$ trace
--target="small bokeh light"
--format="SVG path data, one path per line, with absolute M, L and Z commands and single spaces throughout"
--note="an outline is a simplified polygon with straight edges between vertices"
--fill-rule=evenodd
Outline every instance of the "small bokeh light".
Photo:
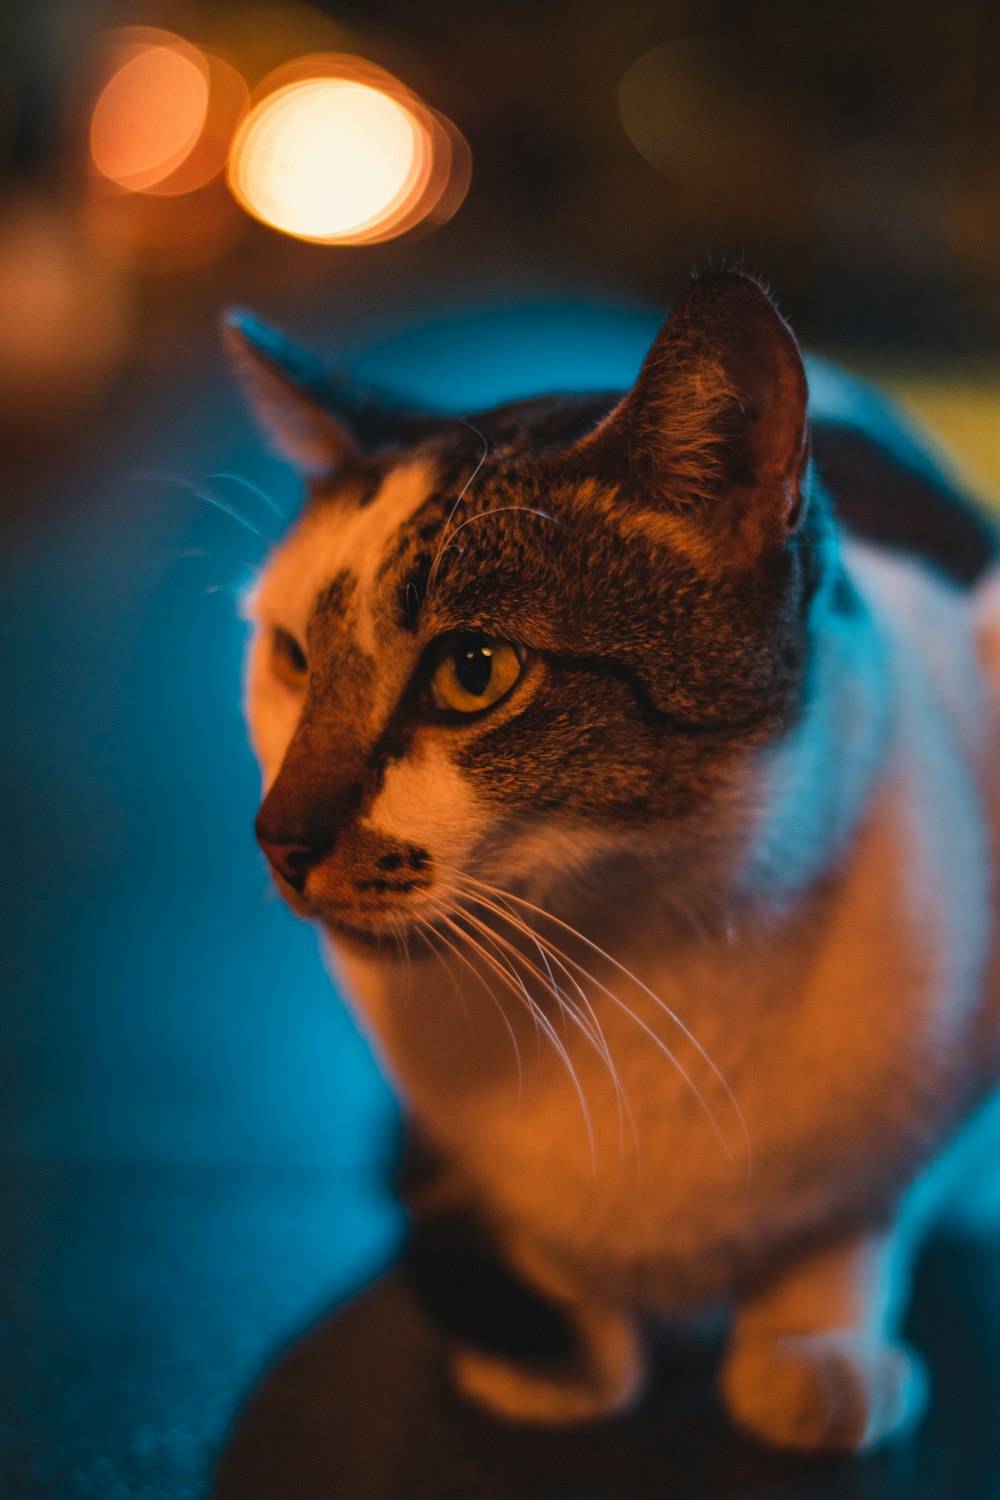
M 240 234 L 241 220 L 226 189 L 224 175 L 231 141 L 248 104 L 249 93 L 243 78 L 229 62 L 168 31 L 129 26 L 103 34 L 103 82 L 90 116 L 89 145 L 95 191 L 88 207 L 88 234 L 110 260 L 155 273 L 185 270 L 218 259 Z
M 123 28 L 107 34 L 107 63 L 110 74 L 95 103 L 90 122 L 90 156 L 96 171 L 110 183 L 128 191 L 177 196 L 197 190 L 224 170 L 233 133 L 247 106 L 248 90 L 240 74 L 221 57 L 202 51 L 173 33 L 146 28 Z
M 229 182 L 235 197 L 250 214 L 272 227 L 297 238 L 325 244 L 364 244 L 392 237 L 431 217 L 439 222 L 457 209 L 468 183 L 468 151 L 455 128 L 428 109 L 393 76 L 360 59 L 338 54 L 302 59 L 272 75 L 258 90 L 258 99 L 236 134 L 230 159 Z
M 168 177 L 193 150 L 202 132 L 208 113 L 210 79 L 207 59 L 195 48 L 169 33 L 129 31 L 119 34 L 109 56 L 115 69 L 101 92 L 90 120 L 90 146 L 93 163 L 102 176 L 130 191 L 144 191 Z

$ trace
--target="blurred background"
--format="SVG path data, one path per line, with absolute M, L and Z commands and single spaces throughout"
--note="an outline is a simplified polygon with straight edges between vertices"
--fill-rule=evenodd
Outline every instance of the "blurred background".
M 12 1352 L 0 1360 L 0 1476 L 13 1496 L 197 1495 L 240 1396 L 274 1346 L 393 1257 L 403 1226 L 381 1183 L 396 1129 L 391 1095 L 323 973 L 313 937 L 274 899 L 251 837 L 257 781 L 240 722 L 240 591 L 299 500 L 296 482 L 262 449 L 224 373 L 215 329 L 226 304 L 247 303 L 341 365 L 457 410 L 540 389 L 629 383 L 665 310 L 692 270 L 734 253 L 766 277 L 806 346 L 886 386 L 939 438 L 982 496 L 1000 490 L 1000 9 L 990 0 L 854 5 L 676 0 L 297 3 L 23 0 L 0 11 L 0 485 L 5 877 L 0 1107 L 0 1297 Z

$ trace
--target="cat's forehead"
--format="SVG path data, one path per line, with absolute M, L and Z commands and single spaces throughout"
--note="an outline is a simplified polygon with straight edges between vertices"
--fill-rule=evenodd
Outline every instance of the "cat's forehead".
M 399 595 L 388 610 L 394 624 L 412 632 L 428 577 L 445 542 L 476 512 L 488 511 L 494 519 L 490 530 L 500 547 L 508 530 L 503 518 L 537 487 L 534 469 L 593 427 L 615 399 L 609 392 L 541 397 L 508 403 L 465 419 L 442 417 L 413 449 L 364 463 L 314 492 L 295 530 L 269 561 L 252 602 L 253 612 L 264 619 L 282 616 L 303 631 L 313 608 L 333 579 L 363 604 L 391 592 Z M 373 629 L 365 629 L 365 647 L 374 647 Z
M 347 479 L 329 496 L 312 501 L 293 532 L 271 558 L 258 586 L 254 609 L 262 619 L 285 618 L 304 631 L 309 618 L 335 578 L 342 589 L 360 600 L 370 598 L 386 557 L 393 554 L 410 531 L 413 518 L 434 491 L 437 467 L 430 457 L 416 457 L 385 468 L 375 486 L 357 484 Z

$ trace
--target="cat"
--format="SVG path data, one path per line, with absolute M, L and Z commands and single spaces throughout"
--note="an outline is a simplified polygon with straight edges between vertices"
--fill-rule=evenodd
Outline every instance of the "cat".
M 255 831 L 286 902 L 323 928 L 335 971 L 396 1082 L 425 1145 L 416 1208 L 423 1223 L 466 1226 L 468 1254 L 491 1266 L 502 1326 L 492 1345 L 477 1327 L 483 1302 L 466 1296 L 450 1353 L 459 1391 L 497 1416 L 533 1423 L 585 1421 L 627 1408 L 644 1388 L 649 1330 L 661 1320 L 724 1303 L 732 1319 L 719 1384 L 730 1417 L 760 1442 L 801 1451 L 859 1452 L 910 1431 L 926 1403 L 927 1375 L 899 1332 L 913 1257 L 928 1229 L 991 1177 L 976 1166 L 1000 1141 L 1000 966 L 995 882 L 1000 854 L 1000 551 L 994 529 L 944 478 L 846 424 L 809 422 L 806 371 L 795 339 L 757 279 L 729 268 L 694 278 L 675 304 L 629 392 L 518 401 L 462 419 L 425 413 L 333 381 L 319 363 L 243 312 L 230 315 L 225 334 L 254 409 L 278 449 L 308 479 L 308 503 L 253 588 L 245 705 L 265 787 Z M 436 1263 L 460 1283 L 470 1264 L 462 1251 Z

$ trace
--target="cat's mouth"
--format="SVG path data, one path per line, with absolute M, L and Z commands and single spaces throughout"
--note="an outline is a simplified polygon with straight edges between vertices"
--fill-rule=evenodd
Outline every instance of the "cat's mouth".
M 290 909 L 303 919 L 318 922 L 334 937 L 369 950 L 410 951 L 415 958 L 420 956 L 420 945 L 413 942 L 421 932 L 434 932 L 440 920 L 440 908 L 423 900 L 416 906 L 407 892 L 393 900 L 390 893 L 383 893 L 373 901 L 361 903 L 355 900 L 338 899 L 322 889 L 316 889 L 316 883 L 310 879 L 300 888 L 275 871 L 275 882 Z

